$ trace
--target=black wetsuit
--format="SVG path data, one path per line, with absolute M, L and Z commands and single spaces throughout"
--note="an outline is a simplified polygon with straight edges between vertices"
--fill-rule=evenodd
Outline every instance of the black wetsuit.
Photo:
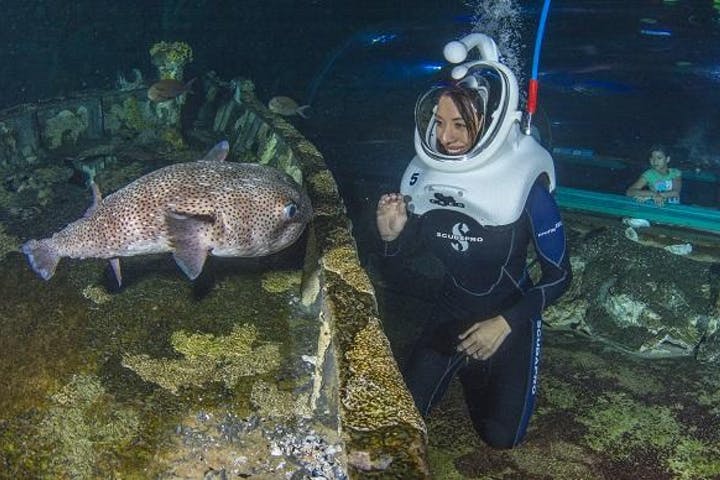
M 455 373 L 459 374 L 474 426 L 485 442 L 497 448 L 511 448 L 522 440 L 533 409 L 536 392 L 541 340 L 541 311 L 567 290 L 571 277 L 563 226 L 555 200 L 539 182 L 532 188 L 522 214 L 516 222 L 505 226 L 482 226 L 472 218 L 455 210 L 439 208 L 427 212 L 421 216 L 411 216 L 398 239 L 385 245 L 385 256 L 394 256 L 412 243 L 420 242 L 442 261 L 445 267 L 445 276 L 439 300 L 435 306 L 431 319 L 412 355 L 405 372 L 406 382 L 423 416 L 441 399 Z M 458 335 L 477 322 L 502 315 L 510 325 L 512 331 L 492 357 L 483 362 L 457 353 Z M 528 245 L 534 244 L 542 275 L 534 286 L 527 272 Z

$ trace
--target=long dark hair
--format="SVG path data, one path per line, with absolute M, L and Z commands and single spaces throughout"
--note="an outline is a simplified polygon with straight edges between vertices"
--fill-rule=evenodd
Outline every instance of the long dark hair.
M 481 127 L 483 123 L 484 112 L 482 110 L 483 103 L 478 92 L 473 89 L 458 85 L 444 87 L 437 99 L 446 96 L 450 98 L 458 110 L 468 130 L 471 145 L 474 145 L 480 134 Z
M 656 151 L 661 152 L 668 158 L 669 154 L 668 150 L 664 144 L 656 143 L 652 145 L 651 146 L 648 152 L 648 155 L 652 155 L 652 153 Z

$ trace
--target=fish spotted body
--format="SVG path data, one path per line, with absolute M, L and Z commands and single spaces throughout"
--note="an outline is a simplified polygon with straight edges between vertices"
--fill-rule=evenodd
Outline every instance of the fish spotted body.
M 22 248 L 32 268 L 46 281 L 52 277 L 60 258 L 109 258 L 119 284 L 121 280 L 119 257 L 172 252 L 177 264 L 191 280 L 199 275 L 208 254 L 223 257 L 257 257 L 277 252 L 296 241 L 313 215 L 308 196 L 285 174 L 271 167 L 256 164 L 224 162 L 228 149 L 228 142 L 221 142 L 200 161 L 176 164 L 153 171 L 102 200 L 95 186 L 95 201 L 84 217 L 68 225 L 50 238 L 27 241 Z

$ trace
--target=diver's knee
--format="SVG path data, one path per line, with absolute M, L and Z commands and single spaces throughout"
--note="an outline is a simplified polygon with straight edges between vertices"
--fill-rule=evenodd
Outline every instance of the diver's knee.
M 515 447 L 521 443 L 524 435 L 518 435 L 517 431 L 513 429 L 510 429 L 496 422 L 487 422 L 479 433 L 484 442 L 489 446 L 494 449 L 502 450 L 511 449 Z

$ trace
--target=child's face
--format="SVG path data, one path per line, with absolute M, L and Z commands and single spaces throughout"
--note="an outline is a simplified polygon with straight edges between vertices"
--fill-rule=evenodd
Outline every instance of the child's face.
M 649 162 L 652 168 L 659 171 L 666 171 L 670 157 L 665 155 L 664 151 L 656 150 L 651 152 L 649 159 Z

